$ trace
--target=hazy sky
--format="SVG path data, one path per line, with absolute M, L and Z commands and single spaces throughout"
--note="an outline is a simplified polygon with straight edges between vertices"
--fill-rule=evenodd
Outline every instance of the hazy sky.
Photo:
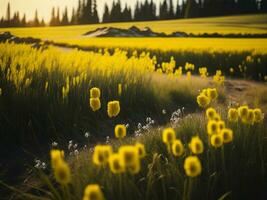
M 51 13 L 51 8 L 54 6 L 58 6 L 63 10 L 65 6 L 67 6 L 69 10 L 69 14 L 70 16 L 72 7 L 76 7 L 78 3 L 77 4 L 78 0 L 0 0 L 0 17 L 4 16 L 5 18 L 6 13 L 7 3 L 10 2 L 11 6 L 11 12 L 18 11 L 22 14 L 22 13 L 26 13 L 27 19 L 32 19 L 34 15 L 35 9 L 37 9 L 39 14 L 39 18 L 44 18 L 46 22 L 50 19 Z M 97 0 L 98 5 L 98 9 L 100 17 L 101 18 L 105 3 L 108 3 L 109 6 L 111 6 L 113 0 Z M 122 6 L 124 6 L 126 1 L 133 9 L 137 0 L 121 0 Z M 159 3 L 164 0 L 154 0 L 158 5 Z M 181 1 L 179 0 L 173 0 L 175 6 L 177 1 Z M 145 1 L 143 0 L 138 0 L 141 1 Z

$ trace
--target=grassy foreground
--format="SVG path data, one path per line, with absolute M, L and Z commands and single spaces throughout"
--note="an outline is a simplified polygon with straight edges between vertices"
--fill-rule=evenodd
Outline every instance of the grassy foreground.
M 37 50 L 27 45 L 7 44 L 0 44 L 0 89 L 1 145 L 1 156 L 6 162 L 1 167 L 1 180 L 7 182 L 6 174 L 15 177 L 11 167 L 20 168 L 25 162 L 25 150 L 35 153 L 31 158 L 45 160 L 45 168 L 37 163 L 33 179 L 26 179 L 22 192 L 15 189 L 15 199 L 40 199 L 71 200 L 82 199 L 87 184 L 98 184 L 106 199 L 237 199 L 260 199 L 265 197 L 267 152 L 266 151 L 266 120 L 259 122 L 243 123 L 241 119 L 236 122 L 230 122 L 227 118 L 228 107 L 237 107 L 244 104 L 252 108 L 261 108 L 263 112 L 267 112 L 266 84 L 235 80 L 225 80 L 224 74 L 210 66 L 199 71 L 194 65 L 189 63 L 179 69 L 174 59 L 162 63 L 148 53 L 135 53 L 128 55 L 126 51 L 116 50 L 112 55 L 108 51 L 94 52 L 85 52 L 76 50 L 66 51 L 51 47 Z M 112 173 L 107 165 L 100 167 L 95 165 L 92 160 L 95 144 L 109 144 L 116 153 L 120 146 L 135 144 L 137 141 L 145 145 L 146 156 L 141 159 L 140 171 L 134 175 L 128 172 L 117 174 Z M 227 127 L 233 131 L 233 140 L 216 147 L 211 142 L 211 137 L 207 133 L 207 120 L 204 109 L 200 108 L 196 100 L 203 88 L 217 88 L 218 96 L 209 106 L 214 107 Z M 184 153 L 176 157 L 168 149 L 162 140 L 162 132 L 165 127 L 174 127 L 176 139 L 180 139 L 184 147 Z M 70 173 L 54 177 L 55 168 L 48 157 L 50 147 L 65 150 L 64 164 L 70 167 Z M 190 177 L 184 170 L 185 158 L 196 154 L 201 164 L 201 171 L 198 176 Z M 114 127 L 118 124 L 129 124 L 126 138 L 120 140 L 114 139 Z M 118 116 L 111 118 L 107 116 L 108 102 L 116 100 L 120 103 L 120 110 Z M 193 136 L 198 136 L 203 143 L 203 151 L 195 154 L 189 145 Z M 258 62 L 257 56 L 245 58 L 248 76 L 253 72 L 251 62 Z M 101 108 L 90 104 L 91 99 L 100 97 Z M 89 90 L 94 87 L 100 88 L 101 94 L 93 97 Z M 16 156 L 14 167 L 8 158 Z M 66 182 L 57 181 L 67 176 L 71 178 Z M 18 181 L 16 176 L 13 181 Z

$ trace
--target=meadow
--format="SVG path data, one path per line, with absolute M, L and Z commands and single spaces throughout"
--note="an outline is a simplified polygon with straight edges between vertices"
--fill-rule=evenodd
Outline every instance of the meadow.
M 159 32 L 170 33 L 176 31 L 183 31 L 187 33 L 201 34 L 202 33 L 237 34 L 266 34 L 266 13 L 259 15 L 251 15 L 204 18 L 176 20 L 126 23 L 116 23 L 93 25 L 65 26 L 59 27 L 23 28 L 2 28 L 0 31 L 9 31 L 16 36 L 21 37 L 29 37 L 40 38 L 43 42 L 47 41 L 51 41 L 61 46 L 69 48 L 76 48 L 86 50 L 101 51 L 108 49 L 111 53 L 118 48 L 127 51 L 131 56 L 136 50 L 138 53 L 149 52 L 152 57 L 156 56 L 159 62 L 169 62 L 170 57 L 174 57 L 177 66 L 184 66 L 186 62 L 194 63 L 196 68 L 203 67 L 207 67 L 214 73 L 218 67 L 226 75 L 257 80 L 264 80 L 264 74 L 266 74 L 267 52 L 267 42 L 266 38 L 109 38 L 88 38 L 82 34 L 100 27 L 106 26 L 124 28 L 128 28 L 134 25 L 140 28 L 149 27 L 153 30 Z M 233 68 L 235 73 L 229 71 Z M 247 72 L 246 73 L 246 69 L 251 69 Z
M 0 167 L 0 195 L 11 199 L 69 200 L 148 199 L 162 200 L 179 199 L 266 199 L 267 177 L 267 129 L 266 125 L 267 99 L 267 59 L 265 39 L 165 38 L 91 38 L 79 39 L 83 33 L 96 27 L 91 25 L 72 27 L 20 28 L 0 29 L 11 31 L 14 35 L 23 37 L 30 36 L 78 46 L 74 48 L 45 45 L 38 49 L 26 44 L 0 43 L 0 154 L 2 161 Z M 182 31 L 207 31 L 224 33 L 235 32 L 265 33 L 266 23 L 265 15 L 221 17 L 214 18 L 149 22 L 151 28 L 159 31 L 170 32 L 180 26 Z M 130 23 L 118 23 L 111 26 L 132 26 Z M 134 25 L 147 26 L 147 23 L 141 22 Z M 91 47 L 84 50 L 77 47 Z

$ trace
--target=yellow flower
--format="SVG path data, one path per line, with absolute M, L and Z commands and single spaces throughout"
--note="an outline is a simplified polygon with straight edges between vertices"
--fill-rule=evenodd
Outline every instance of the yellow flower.
M 139 159 L 139 154 L 138 150 L 135 146 L 125 145 L 126 146 L 121 146 L 119 149 L 119 155 L 123 157 L 122 158 L 126 166 L 130 166 L 135 164 Z
M 172 144 L 172 151 L 173 155 L 179 157 L 177 156 L 181 156 L 184 152 L 184 147 L 181 141 L 181 140 L 176 139 Z
M 218 124 L 219 130 L 221 130 L 225 128 L 225 122 L 221 120 L 217 122 Z
M 96 111 L 100 109 L 101 107 L 101 103 L 99 98 L 90 98 L 90 106 L 93 111 Z
M 71 179 L 70 170 L 69 166 L 68 165 L 65 161 L 61 160 L 57 163 L 57 164 L 55 168 L 54 169 L 54 175 L 57 182 L 63 185 L 65 185 L 69 183 Z
M 214 120 L 210 120 L 207 125 L 207 131 L 209 135 L 216 134 L 219 132 L 219 123 L 218 122 Z
M 115 137 L 119 139 L 121 139 L 125 137 L 126 135 L 126 126 L 122 124 L 118 124 L 117 126 L 116 124 L 115 131 Z
M 220 133 L 221 133 L 223 140 L 224 143 L 228 143 L 232 142 L 233 138 L 233 131 L 230 129 L 225 128 L 223 129 L 222 129 Z
M 253 125 L 255 120 L 255 114 L 253 109 L 249 109 L 248 112 L 246 122 L 247 123 L 251 125 Z
M 94 184 L 90 184 L 92 185 L 89 185 L 85 188 L 84 193 L 83 200 L 103 200 L 105 199 L 103 194 L 99 186 L 100 185 Z
M 201 94 L 197 96 L 197 102 L 200 107 L 204 108 L 209 105 L 210 101 L 210 99 L 205 95 Z
M 237 109 L 233 108 L 230 108 L 228 111 L 228 120 L 231 122 L 237 122 L 238 120 L 238 113 Z
M 170 144 L 176 139 L 176 135 L 174 130 L 171 128 L 167 128 L 163 130 L 162 139 L 165 144 Z
M 186 158 L 184 163 L 184 167 L 186 175 L 190 177 L 195 177 L 201 174 L 202 168 L 201 163 L 198 157 L 194 156 L 190 156 Z
M 107 110 L 108 115 L 111 119 L 111 117 L 115 117 L 119 114 L 120 110 L 120 105 L 119 101 L 110 101 L 109 103 L 108 101 Z
M 213 108 L 208 108 L 206 111 L 206 115 L 209 120 L 213 120 L 213 119 L 216 115 L 217 113 L 215 109 Z
M 221 117 L 217 112 L 213 119 L 214 121 L 219 122 L 221 119 Z
M 56 150 L 51 150 L 50 153 L 51 160 L 51 164 L 52 168 L 55 168 L 58 164 L 59 162 L 63 160 L 64 156 L 64 151 Z
M 94 87 L 90 89 L 90 98 L 100 98 L 101 94 L 101 92 L 99 88 L 95 87 Z
M 210 139 L 211 144 L 213 147 L 218 148 L 222 146 L 223 144 L 223 138 L 221 134 L 213 134 Z
M 261 109 L 257 108 L 255 110 L 254 108 L 255 122 L 258 123 L 262 121 L 264 117 L 262 112 Z
M 240 106 L 238 109 L 238 113 L 240 118 L 241 118 L 243 122 L 246 121 L 248 113 L 248 108 L 249 110 L 248 106 Z
M 140 143 L 136 143 L 135 146 L 137 148 L 138 152 L 140 158 L 144 158 L 146 154 L 145 147 L 144 145 Z
M 110 154 L 109 161 L 109 165 L 110 169 L 114 174 L 123 173 L 125 170 L 125 166 L 121 156 L 118 154 L 112 154 L 111 156 Z
M 0 88 L 0 96 L 2 96 L 2 88 Z
M 107 163 L 109 159 L 109 157 L 112 153 L 112 147 L 109 145 L 97 145 L 96 147 L 95 145 L 93 156 L 93 162 L 94 164 L 99 166 L 107 164 Z
M 121 96 L 122 90 L 122 84 L 118 84 L 118 95 Z
M 204 149 L 204 146 L 202 140 L 197 136 L 193 137 L 192 136 L 191 142 L 190 140 L 189 146 L 191 150 L 192 153 L 195 154 L 199 154 L 203 153 Z
M 215 100 L 218 96 L 217 89 L 215 88 L 211 89 L 213 88 L 208 88 L 207 91 L 207 95 L 211 100 Z

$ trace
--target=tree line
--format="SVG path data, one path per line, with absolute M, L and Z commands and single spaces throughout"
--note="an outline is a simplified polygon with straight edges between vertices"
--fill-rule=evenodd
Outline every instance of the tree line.
M 267 0 L 183 0 L 181 4 L 174 5 L 173 0 L 162 0 L 158 8 L 153 0 L 137 1 L 133 11 L 127 3 L 123 8 L 120 0 L 113 0 L 112 6 L 110 8 L 106 3 L 104 6 L 104 10 L 101 23 L 116 22 L 139 21 L 161 20 L 172 19 L 217 16 L 228 15 L 243 14 L 262 13 L 267 13 Z M 71 15 L 69 15 L 67 7 L 61 13 L 59 8 L 53 7 L 51 11 L 51 18 L 48 25 L 53 26 L 84 24 L 95 24 L 100 23 L 97 5 L 97 0 L 78 0 L 78 4 L 77 9 L 72 9 Z M 35 12 L 35 18 L 31 21 L 26 21 L 26 14 L 21 19 L 19 12 L 15 12 L 11 18 L 10 3 L 8 3 L 6 14 L 6 18 L 2 17 L 0 21 L 0 27 L 10 27 L 17 26 L 15 27 L 34 26 L 44 26 L 46 25 L 43 19 L 39 20 L 37 9 Z

